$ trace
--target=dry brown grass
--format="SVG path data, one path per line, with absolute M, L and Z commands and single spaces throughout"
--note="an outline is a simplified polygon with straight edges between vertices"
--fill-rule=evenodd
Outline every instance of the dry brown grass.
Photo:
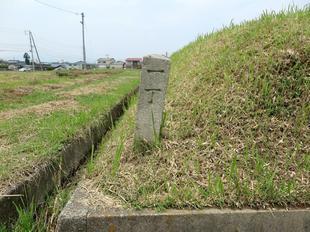
M 24 108 L 20 109 L 8 110 L 9 111 L 0 112 L 0 121 L 3 120 L 7 120 L 11 119 L 15 117 L 24 116 L 25 114 L 29 114 L 32 113 L 37 115 L 38 116 L 42 116 L 47 115 L 55 111 L 63 110 L 68 111 L 72 110 L 73 109 L 78 110 L 80 107 L 78 103 L 74 100 L 70 99 L 71 100 L 63 100 L 53 101 L 37 105 Z
M 15 98 L 20 98 L 20 97 L 28 95 L 32 93 L 34 89 L 31 87 L 19 87 L 15 89 L 4 89 L 2 92 L 2 93 L 5 97 L 10 99 Z
M 60 96 L 71 97 L 82 95 L 95 94 L 102 94 L 108 90 L 111 89 L 110 87 L 105 84 L 107 83 L 100 83 L 94 86 L 84 86 L 80 87 L 67 91 L 63 91 L 58 93 Z
M 87 205 L 94 208 L 98 207 L 111 208 L 121 208 L 123 203 L 119 200 L 108 195 L 104 194 L 98 186 L 94 185 L 92 181 L 84 180 L 86 181 L 83 181 L 78 184 L 78 188 L 82 189 L 87 195 Z
M 71 84 L 72 86 L 72 83 L 70 82 L 65 83 L 67 82 L 59 84 L 45 84 L 41 86 L 40 85 L 40 89 L 44 91 L 48 91 L 62 89 L 65 87 L 70 85 Z

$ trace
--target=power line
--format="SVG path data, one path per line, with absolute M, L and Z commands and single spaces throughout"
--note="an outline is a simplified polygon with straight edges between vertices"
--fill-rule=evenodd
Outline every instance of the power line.
M 47 3 L 37 0 L 33 0 L 36 2 L 46 6 L 52 8 L 65 12 L 70 13 L 76 15 L 80 15 L 80 13 L 76 12 L 66 9 L 61 8 Z

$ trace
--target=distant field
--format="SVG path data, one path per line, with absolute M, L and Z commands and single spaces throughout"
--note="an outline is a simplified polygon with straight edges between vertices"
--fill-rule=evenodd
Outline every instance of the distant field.
M 95 70 L 83 72 L 76 70 L 68 72 L 62 72 L 58 75 L 54 72 L 37 72 L 33 73 L 9 72 L 0 72 L 0 194 L 9 183 L 17 180 L 33 170 L 39 162 L 53 156 L 58 151 L 59 151 L 68 140 L 73 137 L 84 127 L 101 114 L 107 111 L 111 106 L 119 101 L 124 95 L 132 90 L 138 85 L 139 79 L 139 71 Z
M 130 109 L 109 136 L 105 137 L 96 159 L 87 165 L 87 189 L 92 188 L 112 197 L 128 206 L 136 208 L 193 208 L 216 207 L 257 208 L 286 207 L 305 207 L 310 205 L 310 63 L 310 7 L 303 10 L 292 9 L 287 12 L 264 14 L 258 19 L 238 25 L 233 25 L 215 33 L 202 36 L 171 56 L 172 64 L 167 96 L 164 135 L 160 145 L 142 154 L 135 151 L 133 147 L 135 124 L 135 106 Z

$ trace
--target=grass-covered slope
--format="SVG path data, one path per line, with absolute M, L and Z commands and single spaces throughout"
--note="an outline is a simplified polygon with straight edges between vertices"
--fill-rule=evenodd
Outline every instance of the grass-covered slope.
M 173 151 L 184 154 L 195 153 L 196 161 L 202 172 L 197 178 L 202 177 L 207 170 L 212 176 L 220 176 L 223 182 L 224 194 L 229 199 L 242 203 L 245 199 L 269 201 L 275 202 L 305 200 L 309 201 L 310 135 L 309 124 L 310 100 L 310 13 L 309 7 L 306 11 L 263 15 L 258 21 L 254 21 L 238 26 L 230 27 L 212 35 L 201 37 L 195 42 L 173 55 L 168 114 L 169 116 L 168 129 L 173 139 L 182 143 Z
M 309 127 L 310 111 L 310 8 L 302 10 L 292 10 L 276 14 L 264 14 L 259 19 L 238 25 L 233 25 L 220 31 L 199 38 L 173 55 L 166 110 L 165 135 L 160 148 L 154 150 L 148 154 L 141 155 L 132 151 L 134 124 L 134 111 L 127 115 L 126 122 L 121 122 L 117 132 L 109 140 L 104 142 L 97 168 L 91 170 L 91 178 L 96 177 L 104 191 L 135 207 L 196 208 L 215 206 L 249 207 L 288 206 L 305 206 L 310 204 L 310 131 Z

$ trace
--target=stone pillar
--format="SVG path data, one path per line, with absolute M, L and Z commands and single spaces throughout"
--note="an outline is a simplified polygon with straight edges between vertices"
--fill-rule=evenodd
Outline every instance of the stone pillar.
M 139 96 L 136 121 L 136 130 L 135 139 L 139 141 L 144 141 L 149 143 L 154 142 L 159 138 L 160 134 L 160 129 L 162 122 L 162 118 L 164 107 L 164 103 L 168 82 L 170 63 L 170 59 L 164 56 L 156 55 L 150 55 L 143 58 L 143 61 L 141 77 L 141 82 L 139 88 Z

